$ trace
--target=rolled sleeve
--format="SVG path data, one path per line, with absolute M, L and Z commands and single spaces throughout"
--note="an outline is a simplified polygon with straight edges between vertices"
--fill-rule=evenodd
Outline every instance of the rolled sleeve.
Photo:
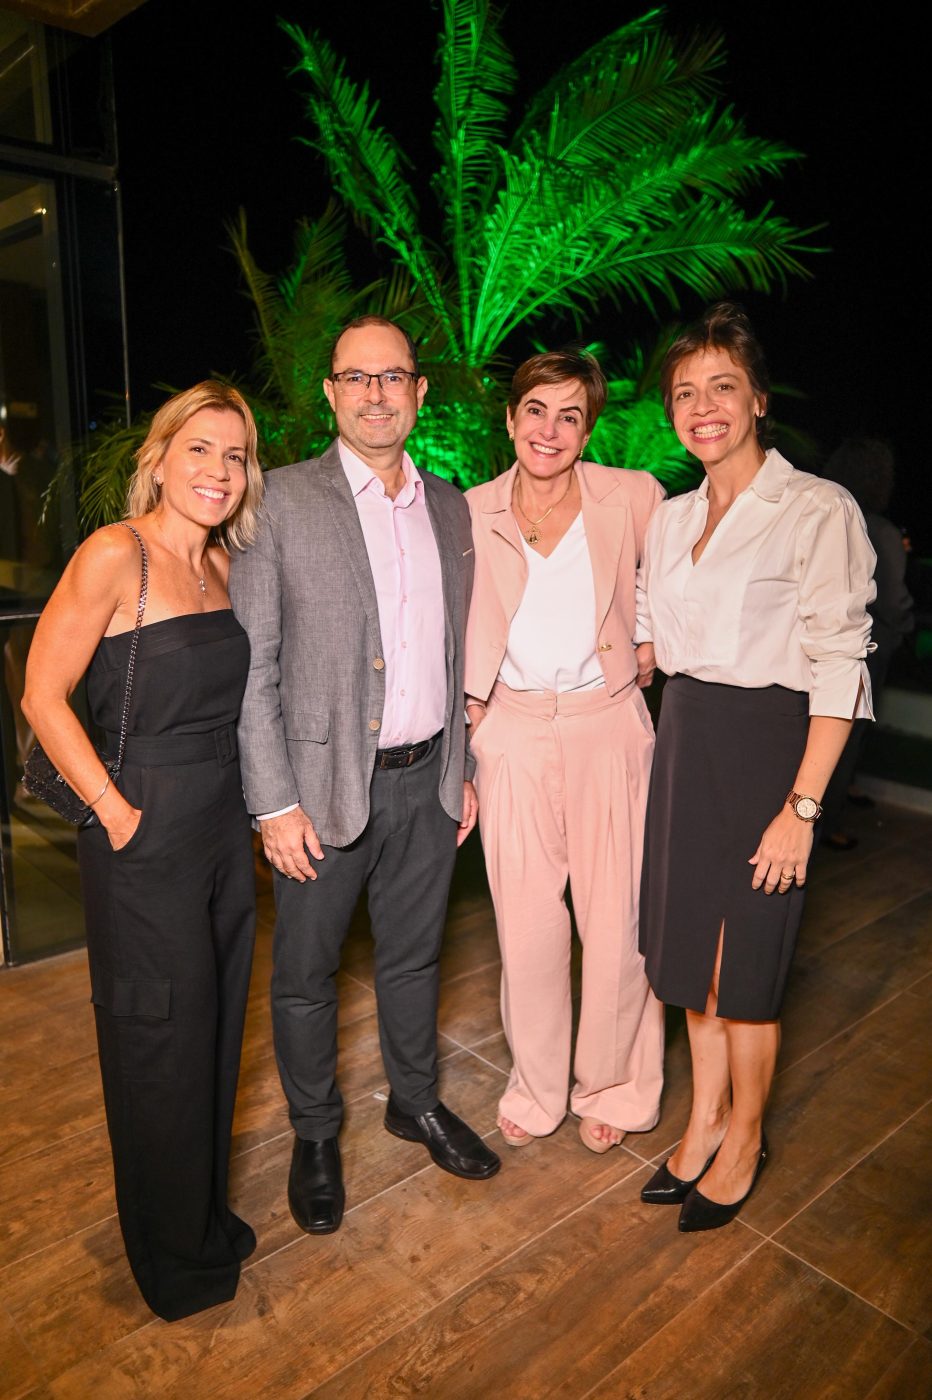
M 873 719 L 870 684 L 865 658 L 874 645 L 870 642 L 871 620 L 866 607 L 877 596 L 873 576 L 876 560 L 861 513 L 853 499 L 840 488 L 825 483 L 800 521 L 798 541 L 800 641 L 811 666 L 810 715 Z

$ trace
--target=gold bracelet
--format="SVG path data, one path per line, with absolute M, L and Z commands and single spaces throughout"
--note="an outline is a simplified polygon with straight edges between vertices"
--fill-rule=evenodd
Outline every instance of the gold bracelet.
M 105 784 L 96 798 L 92 801 L 88 802 L 88 806 L 93 808 L 98 804 L 105 794 L 110 785 L 111 779 L 110 775 L 108 772 Z

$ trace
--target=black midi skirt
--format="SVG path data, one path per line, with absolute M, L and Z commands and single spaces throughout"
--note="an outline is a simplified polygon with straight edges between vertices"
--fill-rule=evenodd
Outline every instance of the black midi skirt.
M 640 910 L 640 946 L 653 992 L 663 1002 L 704 1012 L 713 971 L 720 927 L 724 927 L 717 1014 L 728 1019 L 771 1020 L 778 1018 L 802 913 L 805 892 L 794 884 L 786 895 L 752 889 L 753 868 L 749 863 L 764 831 L 781 808 L 797 774 L 808 735 L 808 695 L 775 686 L 755 690 L 705 682 L 677 674 L 665 685 L 648 802 Z

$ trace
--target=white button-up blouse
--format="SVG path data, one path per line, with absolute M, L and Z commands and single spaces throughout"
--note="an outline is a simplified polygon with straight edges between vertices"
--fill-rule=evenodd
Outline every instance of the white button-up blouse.
M 705 526 L 708 508 L 708 480 L 698 490 L 662 503 L 650 522 L 638 590 L 638 619 L 635 643 L 653 641 L 659 667 L 668 675 L 679 673 L 701 680 L 751 688 L 776 684 L 809 694 L 810 715 L 873 718 L 866 658 L 872 621 L 865 609 L 876 593 L 873 577 L 875 558 L 860 512 L 852 497 L 839 485 L 796 470 L 775 450 L 770 450 L 752 483 L 734 500 L 694 566 L 691 553 Z

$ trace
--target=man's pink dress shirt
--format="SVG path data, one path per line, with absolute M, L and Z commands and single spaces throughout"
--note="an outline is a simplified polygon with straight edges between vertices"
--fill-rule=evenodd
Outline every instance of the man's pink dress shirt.
M 447 689 L 443 589 L 439 554 L 427 508 L 423 480 L 406 452 L 403 458 L 405 484 L 392 501 L 378 476 L 340 440 L 338 452 L 356 504 L 375 585 L 385 668 L 386 695 L 379 738 L 380 749 L 418 742 L 434 735 L 444 727 Z

